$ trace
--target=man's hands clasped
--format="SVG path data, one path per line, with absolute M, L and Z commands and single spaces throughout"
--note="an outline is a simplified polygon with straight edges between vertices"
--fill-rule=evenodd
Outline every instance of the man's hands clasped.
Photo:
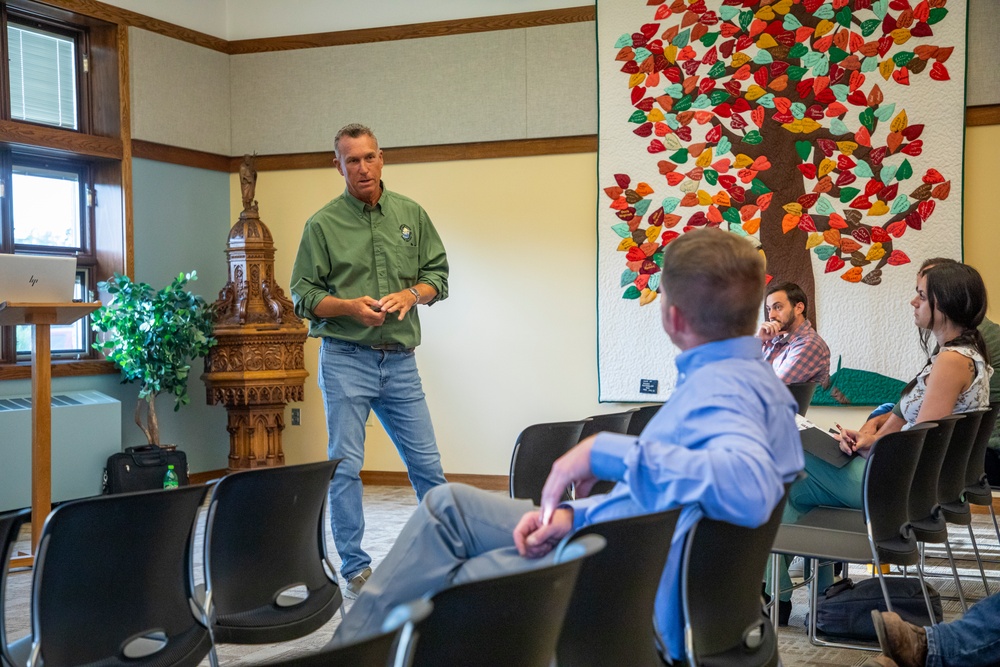
M 514 543 L 522 556 L 536 558 L 546 555 L 566 535 L 573 529 L 573 510 L 565 508 L 557 508 L 568 485 L 574 484 L 579 496 L 586 496 L 597 480 L 592 474 L 590 458 L 594 440 L 592 436 L 578 444 L 554 463 L 543 488 L 540 509 L 525 514 L 514 529 Z
M 389 294 L 377 300 L 369 296 L 363 296 L 349 300 L 351 307 L 351 316 L 360 323 L 366 326 L 377 327 L 383 325 L 387 314 L 398 313 L 398 320 L 402 320 L 405 316 L 416 304 L 416 297 L 408 290 L 401 291 Z

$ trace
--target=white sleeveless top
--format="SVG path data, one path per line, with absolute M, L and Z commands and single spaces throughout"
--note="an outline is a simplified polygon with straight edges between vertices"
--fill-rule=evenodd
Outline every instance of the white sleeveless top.
M 959 396 L 951 414 L 960 414 L 989 408 L 989 381 L 993 371 L 992 367 L 988 366 L 976 347 L 969 346 L 945 347 L 944 350 L 956 352 L 972 360 L 975 368 L 975 375 L 969 387 Z M 936 353 L 917 376 L 915 385 L 900 401 L 901 414 L 907 423 L 907 428 L 915 424 L 926 390 L 926 381 L 931 371 L 932 366 L 938 355 Z

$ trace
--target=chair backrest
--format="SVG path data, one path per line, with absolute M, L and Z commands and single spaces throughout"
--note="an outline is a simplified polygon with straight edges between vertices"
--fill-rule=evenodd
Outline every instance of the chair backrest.
M 302 585 L 312 594 L 337 583 L 324 568 L 326 557 L 323 512 L 331 479 L 340 459 L 309 464 L 256 469 L 230 474 L 220 480 L 213 489 L 205 531 L 204 551 L 205 579 L 217 624 L 226 624 L 225 618 L 267 608 L 277 616 L 283 607 L 279 595 Z M 279 633 L 283 640 L 305 635 L 317 628 L 303 627 L 293 634 Z M 340 605 L 339 598 L 325 619 L 316 618 L 312 624 L 322 625 Z M 270 625 L 266 618 L 260 618 L 248 631 Z M 224 641 L 245 641 L 227 637 Z
M 6 592 L 8 569 L 12 551 L 20 530 L 24 523 L 30 519 L 30 508 L 0 513 L 0 663 L 6 664 L 5 660 L 11 662 L 10 657 L 6 655 L 7 647 L 7 642 L 5 626 L 5 616 L 3 612 L 6 608 Z
M 1000 407 L 1000 402 L 991 402 L 987 411 L 983 414 L 974 444 L 971 450 L 966 472 L 965 483 L 967 487 L 975 488 L 989 493 L 989 486 L 985 476 L 985 454 L 997 420 L 997 414 Z
M 167 656 L 195 651 L 195 664 L 209 651 L 210 643 L 207 629 L 196 621 L 190 603 L 193 596 L 191 557 L 195 520 L 207 490 L 202 484 L 173 489 L 95 497 L 68 502 L 56 508 L 46 520 L 36 556 L 32 596 L 32 635 L 45 667 L 88 664 L 176 664 Z M 140 636 L 165 645 L 145 660 L 123 658 L 123 653 L 141 644 Z
M 974 412 L 964 413 L 964 418 L 956 423 L 949 447 L 942 466 L 938 489 L 938 496 L 940 504 L 951 503 L 964 503 L 963 497 L 966 485 L 966 476 L 972 450 L 975 446 L 980 425 L 984 416 L 989 410 L 982 410 Z
M 632 412 L 632 417 L 627 430 L 627 434 L 638 436 L 656 413 L 662 407 L 662 403 L 657 405 L 643 406 Z
M 386 618 L 379 633 L 351 644 L 321 649 L 294 658 L 268 663 L 271 667 L 409 667 L 421 625 L 434 607 L 430 600 L 417 600 L 394 607 Z
M 575 421 L 535 424 L 528 427 L 521 432 L 515 445 L 512 456 L 509 481 L 510 497 L 515 498 L 527 498 L 533 500 L 536 505 L 540 503 L 542 490 L 554 461 L 580 441 L 580 435 L 586 422 L 582 421 Z M 564 499 L 571 498 L 568 491 Z
M 790 484 L 785 484 L 785 493 L 773 510 L 767 522 L 756 528 L 748 528 L 720 521 L 703 518 L 690 530 L 685 539 L 681 581 L 687 658 L 690 665 L 778 665 L 777 640 L 773 626 L 761 609 L 760 583 L 782 516 Z
M 937 425 L 928 431 L 915 469 L 909 492 L 908 505 L 909 520 L 913 522 L 925 520 L 935 515 L 938 504 L 938 487 L 943 463 L 957 423 L 966 418 L 962 415 L 952 415 L 935 420 Z
M 591 416 L 586 422 L 581 434 L 581 441 L 585 438 L 600 432 L 606 432 L 623 434 L 627 433 L 630 423 L 638 409 L 633 409 L 628 411 Z M 591 496 L 610 492 L 614 486 L 614 482 L 603 480 L 594 484 L 586 495 Z M 578 490 L 574 488 L 574 498 L 580 498 L 584 496 Z
M 865 469 L 862 498 L 864 517 L 882 562 L 901 564 L 913 564 L 918 556 L 916 540 L 909 528 L 909 491 L 927 433 L 937 425 L 933 422 L 919 423 L 907 430 L 884 435 L 874 443 Z
M 630 423 L 637 409 L 620 412 L 600 414 L 589 417 L 585 422 L 580 437 L 580 441 L 599 432 L 606 432 L 623 434 L 627 432 Z
M 633 667 L 663 666 L 656 648 L 653 621 L 654 603 L 680 511 L 677 509 L 593 524 L 574 533 L 574 538 L 590 534 L 600 535 L 607 541 L 607 547 L 583 563 L 568 609 L 557 649 L 557 662 L 560 667 L 594 667 L 617 664 Z M 624 576 L 614 576 L 619 571 L 625 571 Z
M 798 404 L 797 413 L 802 416 L 805 415 L 811 402 L 813 396 L 816 389 L 820 384 L 816 382 L 802 382 L 798 383 L 793 383 L 786 385 Z
M 597 535 L 588 535 L 572 542 L 560 552 L 562 560 L 510 574 L 456 585 L 443 590 L 433 596 L 434 609 L 423 625 L 416 647 L 414 663 L 417 667 L 440 667 L 446 665 L 476 665 L 480 667 L 548 667 L 554 654 L 566 611 L 583 559 L 595 555 L 604 545 L 604 539 Z

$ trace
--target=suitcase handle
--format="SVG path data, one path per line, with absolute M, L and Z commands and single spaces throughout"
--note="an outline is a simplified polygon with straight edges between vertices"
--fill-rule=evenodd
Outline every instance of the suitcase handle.
M 134 447 L 126 448 L 125 453 L 130 455 L 135 465 L 139 467 L 151 467 L 165 465 L 166 461 L 163 452 L 165 451 L 156 445 L 146 445 L 139 447 Z

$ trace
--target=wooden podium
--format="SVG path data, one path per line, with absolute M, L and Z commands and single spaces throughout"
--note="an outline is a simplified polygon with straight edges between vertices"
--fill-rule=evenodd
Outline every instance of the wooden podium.
M 0 325 L 33 325 L 32 371 L 31 375 L 32 397 L 31 501 L 32 553 L 36 552 L 44 522 L 51 509 L 51 362 L 50 329 L 52 325 L 63 325 L 70 324 L 89 314 L 101 306 L 101 302 L 85 303 L 25 303 L 3 302 L 0 306 Z M 11 559 L 13 567 L 32 565 L 33 557 L 29 555 Z

